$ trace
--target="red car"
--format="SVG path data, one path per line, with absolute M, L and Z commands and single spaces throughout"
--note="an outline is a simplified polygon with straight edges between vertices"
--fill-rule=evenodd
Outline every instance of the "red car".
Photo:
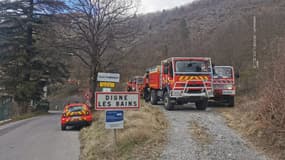
M 61 119 L 61 128 L 62 130 L 66 130 L 66 127 L 69 126 L 74 126 L 78 127 L 87 126 L 91 125 L 92 121 L 92 113 L 88 106 L 89 105 L 87 105 L 83 103 L 72 103 L 74 104 L 69 104 L 64 107 L 64 110 Z

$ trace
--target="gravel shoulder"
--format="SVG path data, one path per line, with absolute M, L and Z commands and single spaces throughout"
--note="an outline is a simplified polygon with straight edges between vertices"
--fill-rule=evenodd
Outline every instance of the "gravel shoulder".
M 224 119 L 216 112 L 214 112 L 215 108 L 208 108 L 207 111 L 196 111 L 194 105 L 185 105 L 183 106 L 177 106 L 174 111 L 168 111 L 164 110 L 162 106 L 161 107 L 170 123 L 170 127 L 168 133 L 168 143 L 165 148 L 161 156 L 161 160 L 172 160 L 176 159 L 183 160 L 244 160 L 264 160 L 268 159 L 263 153 L 259 153 L 255 150 L 233 130 L 228 127 Z

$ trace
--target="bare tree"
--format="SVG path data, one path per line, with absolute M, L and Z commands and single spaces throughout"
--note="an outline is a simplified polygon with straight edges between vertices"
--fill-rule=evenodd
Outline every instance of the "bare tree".
M 69 2 L 70 6 L 68 12 L 63 16 L 66 16 L 68 20 L 65 27 L 69 27 L 60 31 L 63 32 L 62 37 L 66 48 L 70 49 L 73 53 L 76 56 L 89 68 L 90 72 L 89 80 L 90 82 L 90 91 L 92 94 L 90 101 L 93 108 L 94 106 L 94 94 L 97 84 L 97 73 L 119 60 L 120 56 L 119 55 L 126 53 L 135 39 L 135 36 L 138 31 L 136 12 L 136 3 L 132 0 L 70 0 Z

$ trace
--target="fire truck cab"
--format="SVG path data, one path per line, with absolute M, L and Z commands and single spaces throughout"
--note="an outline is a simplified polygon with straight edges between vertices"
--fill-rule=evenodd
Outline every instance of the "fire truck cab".
M 127 91 L 130 91 L 128 92 L 133 91 L 138 92 L 142 95 L 144 84 L 144 80 L 143 76 L 135 76 L 127 82 Z
M 232 66 L 215 66 L 214 69 L 215 73 L 214 74 L 213 81 L 214 93 L 214 97 L 213 99 L 217 101 L 224 102 L 229 106 L 233 107 L 234 105 L 234 101 L 236 92 L 235 81 L 235 75 L 234 70 Z
M 195 102 L 197 110 L 205 110 L 208 105 L 208 99 L 213 97 L 213 88 L 212 84 L 213 78 L 213 71 L 211 61 L 211 59 L 207 57 L 173 57 L 162 61 L 161 65 L 148 69 L 145 75 L 145 80 L 144 97 L 148 102 L 148 100 L 153 104 L 157 104 L 158 100 L 163 100 L 164 106 L 167 110 L 172 110 L 176 104 L 180 105 L 185 104 L 191 102 Z
M 129 81 L 128 79 L 126 90 L 129 92 L 133 90 L 132 85 L 133 87 L 133 80 L 131 78 Z
M 136 76 L 134 77 L 135 81 L 135 87 L 134 85 L 135 90 L 133 91 L 139 92 L 141 96 L 142 94 L 144 85 L 144 81 L 143 76 Z

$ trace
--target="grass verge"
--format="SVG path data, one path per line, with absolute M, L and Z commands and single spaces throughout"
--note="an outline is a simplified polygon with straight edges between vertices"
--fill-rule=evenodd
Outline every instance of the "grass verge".
M 24 114 L 21 115 L 13 116 L 10 121 L 5 122 L 0 124 L 0 126 L 5 124 L 18 121 L 31 118 L 34 117 L 43 115 L 47 115 L 49 113 L 41 112 L 33 112 Z
M 17 121 L 30 118 L 43 115 L 47 115 L 49 113 L 45 112 L 30 112 L 32 113 L 28 113 L 21 115 L 12 117 L 12 121 Z
M 96 119 L 92 126 L 87 128 L 82 129 L 80 134 L 81 150 L 80 159 L 85 160 L 103 160 L 107 159 L 110 160 L 114 159 L 118 160 L 127 159 L 158 159 L 162 151 L 166 141 L 166 131 L 168 127 L 168 123 L 164 115 L 159 108 L 155 108 L 148 105 L 149 104 L 142 103 L 141 109 L 138 111 L 125 111 L 125 120 L 124 129 L 118 130 L 117 135 L 117 147 L 114 147 L 113 138 L 113 130 L 109 130 L 105 129 L 105 112 L 96 112 L 94 115 Z

